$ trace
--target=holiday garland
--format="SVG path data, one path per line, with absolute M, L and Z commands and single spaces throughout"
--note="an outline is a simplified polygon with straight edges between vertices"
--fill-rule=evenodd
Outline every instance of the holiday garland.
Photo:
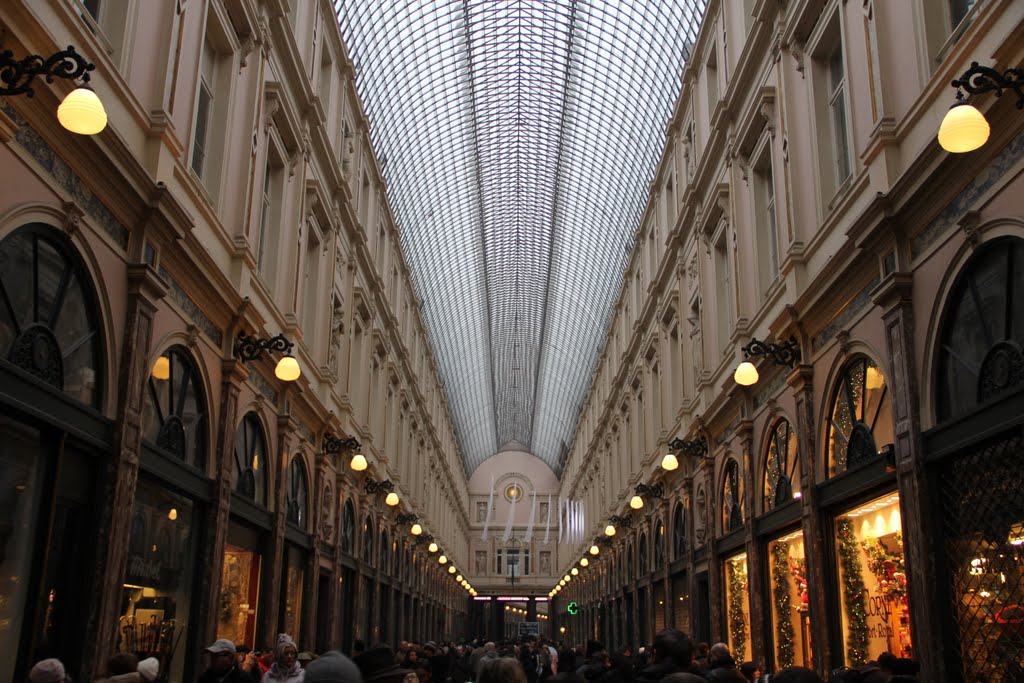
M 893 537 L 899 549 L 895 552 L 891 552 L 880 539 L 875 538 L 867 539 L 862 543 L 868 559 L 868 567 L 878 583 L 878 592 L 888 600 L 905 601 L 907 593 L 907 578 L 903 552 L 902 532 L 896 532 Z
M 777 665 L 780 669 L 792 666 L 794 662 L 794 630 L 792 622 L 791 605 L 791 590 L 789 556 L 789 544 L 785 542 L 777 542 L 772 550 L 773 562 L 773 594 L 776 613 L 776 637 Z
M 746 635 L 746 625 L 743 610 L 744 595 L 746 584 L 746 571 L 739 560 L 726 562 L 729 568 L 729 604 L 728 608 L 729 618 L 730 643 L 734 656 L 738 658 L 742 657 L 745 651 Z
M 866 607 L 865 603 L 866 593 L 859 556 L 860 547 L 854 533 L 852 524 L 849 518 L 843 518 L 838 521 L 837 531 L 843 588 L 843 600 L 848 622 L 847 633 L 847 663 L 855 667 L 863 664 L 867 661 L 868 631 Z

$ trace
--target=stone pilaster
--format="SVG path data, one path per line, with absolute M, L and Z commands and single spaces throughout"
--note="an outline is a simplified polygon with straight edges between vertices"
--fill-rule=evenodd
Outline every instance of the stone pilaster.
M 946 658 L 943 653 L 942 605 L 948 598 L 935 583 L 942 545 L 940 525 L 930 512 L 931 502 L 938 493 L 930 483 L 924 465 L 920 436 L 921 430 L 919 410 L 920 397 L 914 351 L 914 311 L 912 297 L 913 276 L 908 273 L 893 273 L 872 292 L 873 300 L 884 309 L 883 320 L 889 365 L 887 369 L 893 413 L 896 465 L 905 548 L 912 636 L 915 644 L 914 658 L 921 663 L 921 680 L 952 680 L 960 673 L 946 670 Z
M 145 264 L 128 265 L 127 288 L 127 310 L 118 380 L 118 402 L 114 452 L 108 463 L 105 474 L 102 518 L 98 528 L 108 531 L 97 539 L 95 575 L 100 584 L 93 602 L 94 616 L 86 630 L 84 642 L 93 644 L 91 648 L 86 647 L 82 669 L 97 677 L 102 674 L 108 656 L 115 650 L 133 507 L 139 467 L 139 451 L 141 446 L 143 397 L 156 303 L 166 294 L 167 286 L 152 268 Z
M 760 617 L 762 607 L 769 605 L 769 592 L 766 584 L 767 572 L 764 566 L 764 557 L 754 532 L 755 491 L 760 490 L 757 484 L 757 455 L 754 450 L 753 437 L 753 426 L 750 420 L 744 420 L 739 428 L 743 457 L 743 475 L 746 481 L 744 488 L 744 501 L 745 511 L 744 529 L 747 558 L 748 605 L 750 618 L 751 661 L 760 662 L 766 661 L 764 619 Z
M 800 463 L 801 519 L 809 586 L 809 606 L 812 628 L 812 652 L 815 668 L 819 673 L 825 673 L 831 666 L 830 638 L 827 607 L 826 548 L 825 538 L 828 532 L 823 526 L 815 483 L 815 459 L 816 455 L 814 391 L 813 384 L 813 364 L 800 364 L 790 374 L 787 380 L 793 392 L 796 410 L 797 451 Z

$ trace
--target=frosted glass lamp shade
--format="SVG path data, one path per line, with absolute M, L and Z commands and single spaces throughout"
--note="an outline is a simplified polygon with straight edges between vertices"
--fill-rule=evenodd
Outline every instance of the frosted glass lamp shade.
M 301 370 L 297 361 L 292 355 L 285 355 L 279 361 L 275 369 L 275 376 L 282 381 L 296 381 L 301 375 Z
M 170 364 L 168 356 L 163 356 L 158 357 L 154 364 L 150 375 L 156 380 L 164 381 L 170 379 Z
M 385 502 L 388 506 L 396 506 L 400 501 L 399 497 L 395 492 L 391 492 L 386 495 Z
M 65 129 L 78 134 L 87 135 L 93 135 L 102 131 L 107 126 L 107 116 L 101 101 L 93 90 L 87 86 L 80 86 L 67 95 L 58 107 L 57 112 L 58 120 Z
M 596 556 L 600 553 L 600 548 L 596 545 L 592 545 L 589 550 L 589 551 L 591 555 Z
M 954 105 L 946 114 L 940 126 L 937 137 L 940 145 L 944 150 L 953 153 L 962 153 L 972 151 L 981 147 L 987 141 L 990 134 L 990 127 L 983 114 L 972 105 L 962 102 Z
M 350 468 L 355 471 L 363 471 L 367 469 L 368 465 L 366 457 L 362 454 L 355 454 L 352 459 L 350 463 Z
M 675 470 L 679 467 L 679 463 L 677 458 L 673 453 L 668 453 L 662 458 L 661 465 L 662 469 L 669 471 Z
M 414 523 L 410 529 L 410 533 L 415 536 L 422 534 L 422 528 L 420 524 Z
M 630 500 L 629 504 L 632 509 L 638 510 L 644 508 L 644 502 L 642 498 L 638 495 L 634 495 Z
M 604 531 L 605 535 L 610 537 L 615 535 L 616 533 L 615 527 L 610 524 L 606 526 Z
M 734 379 L 737 384 L 744 386 L 750 386 L 754 384 L 758 381 L 759 377 L 757 370 L 751 362 L 747 361 L 743 361 L 737 368 L 734 374 Z

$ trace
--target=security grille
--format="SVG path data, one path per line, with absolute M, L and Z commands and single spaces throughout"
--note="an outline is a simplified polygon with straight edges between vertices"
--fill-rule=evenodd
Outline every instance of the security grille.
M 955 641 L 958 645 L 964 681 L 1006 682 L 1024 680 L 1024 574 L 1021 570 L 1024 559 L 1024 451 L 1020 434 L 1013 433 L 957 458 L 942 467 L 941 480 L 945 541 L 948 559 Z

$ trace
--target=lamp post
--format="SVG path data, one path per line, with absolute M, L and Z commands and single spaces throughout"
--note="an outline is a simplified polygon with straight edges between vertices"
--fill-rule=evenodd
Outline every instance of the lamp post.
M 756 367 L 749 359 L 753 357 L 769 357 L 776 365 L 786 365 L 793 367 L 799 358 L 800 354 L 800 347 L 795 337 L 791 336 L 789 340 L 777 343 L 761 341 L 756 338 L 751 338 L 750 342 L 742 348 L 745 360 L 738 366 L 734 374 L 735 383 L 745 386 L 753 385 L 758 381 L 759 377 Z
M 57 110 L 58 120 L 64 128 L 74 133 L 91 135 L 101 132 L 107 125 L 107 116 L 102 103 L 88 84 L 90 77 L 89 72 L 95 70 L 95 65 L 86 61 L 72 46 L 48 56 L 32 55 L 16 60 L 11 50 L 0 51 L 0 96 L 11 96 L 24 94 L 30 97 L 34 95 L 34 82 L 37 77 L 42 77 L 49 83 L 58 78 L 82 82 L 63 99 Z
M 275 367 L 275 376 L 282 381 L 295 381 L 302 375 L 296 358 L 290 353 L 295 344 L 281 334 L 268 338 L 257 337 L 240 331 L 234 347 L 235 354 L 243 361 L 247 362 L 259 359 L 264 351 L 271 352 L 278 352 L 284 354 Z
M 997 97 L 1001 97 L 1004 91 L 1011 90 L 1019 97 L 1016 103 L 1017 110 L 1024 109 L 1024 68 L 1010 68 L 1001 73 L 994 69 L 972 62 L 970 68 L 950 84 L 957 89 L 956 100 L 942 121 L 937 136 L 940 146 L 948 152 L 959 153 L 972 151 L 984 145 L 990 135 L 990 127 L 983 114 L 968 102 L 968 96 L 993 92 Z

